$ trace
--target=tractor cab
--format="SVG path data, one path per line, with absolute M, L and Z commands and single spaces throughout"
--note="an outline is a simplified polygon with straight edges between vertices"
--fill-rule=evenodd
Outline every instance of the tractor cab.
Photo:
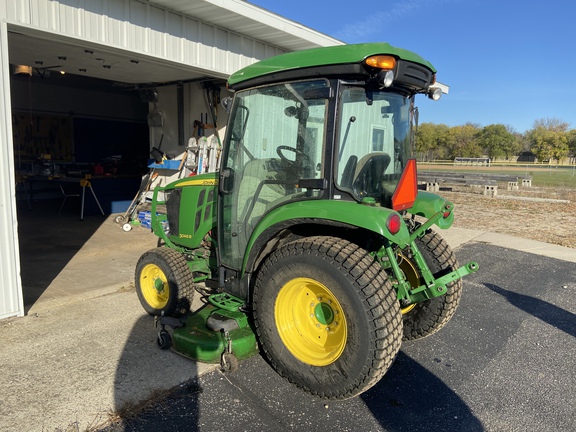
M 226 268 L 241 269 L 249 241 L 260 220 L 275 209 L 290 203 L 314 200 L 328 200 L 363 203 L 382 207 L 399 209 L 393 198 L 403 173 L 413 155 L 413 137 L 415 113 L 414 98 L 417 79 L 428 85 L 434 81 L 434 70 L 414 64 L 409 67 L 403 61 L 391 56 L 375 55 L 350 64 L 340 58 L 340 76 L 317 78 L 327 68 L 322 64 L 298 70 L 298 74 L 292 69 L 278 71 L 265 82 L 263 76 L 233 84 L 232 88 L 239 87 L 232 104 L 221 164 L 219 188 L 221 198 L 219 220 L 220 231 L 219 248 L 221 262 Z M 407 188 L 409 205 L 416 199 L 415 172 L 410 178 L 413 182 Z M 250 66 L 242 75 L 250 75 Z M 284 82 L 283 75 L 291 79 Z

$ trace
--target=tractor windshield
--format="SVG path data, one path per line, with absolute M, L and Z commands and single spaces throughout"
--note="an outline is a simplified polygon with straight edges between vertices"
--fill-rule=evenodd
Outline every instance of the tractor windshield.
M 360 87 L 345 87 L 340 98 L 339 116 L 339 145 L 337 154 L 336 177 L 337 187 L 349 193 L 359 201 L 372 197 L 377 204 L 391 208 L 391 199 L 407 160 L 412 157 L 411 134 L 413 99 L 399 94 L 382 91 L 369 91 Z

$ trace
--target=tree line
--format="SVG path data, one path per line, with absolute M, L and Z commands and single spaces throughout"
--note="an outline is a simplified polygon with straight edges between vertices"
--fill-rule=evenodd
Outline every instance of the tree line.
M 532 153 L 539 162 L 553 162 L 562 163 L 568 158 L 576 158 L 576 129 L 568 129 L 570 124 L 555 118 L 536 119 L 532 128 L 524 133 L 518 133 L 512 127 L 502 124 L 494 124 L 483 127 L 472 123 L 452 127 L 442 124 L 424 123 L 419 126 L 416 135 L 416 150 L 418 159 L 423 161 L 442 160 L 452 160 L 457 157 L 467 157 L 471 158 L 488 157 L 492 160 L 515 160 L 517 156 L 527 152 Z

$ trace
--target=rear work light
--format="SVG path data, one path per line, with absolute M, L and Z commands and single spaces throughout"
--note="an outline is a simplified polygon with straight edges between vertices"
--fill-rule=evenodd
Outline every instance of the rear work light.
M 417 172 L 416 159 L 409 159 L 403 171 L 399 182 L 396 187 L 395 191 L 392 198 L 392 208 L 396 211 L 404 210 L 412 207 L 415 201 L 418 192 L 417 181 Z
M 428 92 L 428 95 L 429 99 L 436 101 L 440 99 L 442 95 L 442 91 L 440 88 L 436 87 L 434 88 L 430 88 Z
M 398 214 L 394 213 L 388 217 L 386 224 L 386 227 L 390 233 L 394 235 L 399 232 L 400 229 L 402 225 L 401 217 Z

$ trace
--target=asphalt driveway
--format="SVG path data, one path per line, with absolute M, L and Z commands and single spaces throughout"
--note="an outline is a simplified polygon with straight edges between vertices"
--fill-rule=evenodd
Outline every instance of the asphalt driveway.
M 469 243 L 455 250 L 461 264 L 474 259 L 480 264 L 480 271 L 465 278 L 463 300 L 455 317 L 442 332 L 420 341 L 405 343 L 395 363 L 380 383 L 359 397 L 341 402 L 326 401 L 307 395 L 284 381 L 259 356 L 243 361 L 235 374 L 227 375 L 214 371 L 182 386 L 169 398 L 144 411 L 136 418 L 105 430 L 114 431 L 198 430 L 204 431 L 396 431 L 576 431 L 576 267 L 574 263 L 482 243 Z

